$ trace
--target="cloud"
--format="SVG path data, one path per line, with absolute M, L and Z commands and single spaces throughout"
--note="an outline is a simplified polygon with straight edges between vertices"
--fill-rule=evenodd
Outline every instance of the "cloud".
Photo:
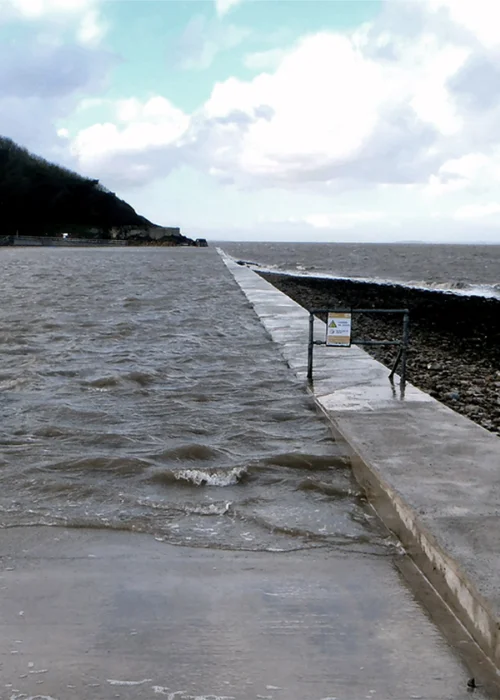
M 258 52 L 251 53 L 245 56 L 244 63 L 246 67 L 255 70 L 266 70 L 268 69 L 275 70 L 279 65 L 286 55 L 286 50 L 277 48 Z
M 446 13 L 453 23 L 462 27 L 471 34 L 483 45 L 488 48 L 493 48 L 500 45 L 500 6 L 495 2 L 491 0 L 429 0 L 429 6 L 432 11 Z
M 443 197 L 455 192 L 461 193 L 461 197 L 479 197 L 490 196 L 493 191 L 500 193 L 500 146 L 486 153 L 477 152 L 468 154 L 456 159 L 449 160 L 442 164 L 436 174 L 431 176 L 428 186 L 425 190 L 425 193 L 434 197 Z
M 480 111 L 498 106 L 500 102 L 500 69 L 498 65 L 496 55 L 480 54 L 471 56 L 459 71 L 449 80 L 448 88 L 462 104 L 463 108 L 475 111 Z
M 96 45 L 100 43 L 108 30 L 97 9 L 93 8 L 84 14 L 81 20 L 80 25 L 77 31 L 77 38 L 79 42 L 85 45 Z
M 0 23 L 22 29 L 15 41 L 3 43 L 0 47 L 0 133 L 43 155 L 68 165 L 76 165 L 68 148 L 68 134 L 62 130 L 59 121 L 72 113 L 82 93 L 98 93 L 106 87 L 110 70 L 117 60 L 112 54 L 100 48 L 98 41 L 99 22 L 98 5 L 95 0 L 0 0 Z M 75 44 L 75 39 L 84 27 L 84 31 Z
M 364 224 L 383 220 L 386 215 L 382 212 L 364 211 L 344 212 L 343 211 L 332 213 L 310 214 L 300 219 L 292 218 L 291 223 L 299 223 L 303 222 L 314 229 L 327 229 L 332 230 L 339 229 L 343 230 L 355 227 L 360 224 Z
M 422 0 L 416 3 L 387 2 L 380 17 L 351 32 L 322 31 L 308 34 L 288 46 L 246 54 L 244 66 L 260 72 L 249 80 L 232 77 L 216 82 L 208 100 L 192 114 L 185 114 L 160 95 L 142 102 L 133 98 L 115 103 L 113 120 L 83 129 L 71 143 L 73 155 L 84 170 L 125 186 L 145 185 L 184 164 L 225 186 L 226 191 L 243 190 L 249 192 L 284 189 L 290 192 L 309 192 L 330 198 L 330 205 L 297 214 L 292 211 L 285 225 L 322 233 L 339 230 L 357 231 L 379 223 L 379 230 L 404 220 L 408 211 L 420 211 L 415 227 L 425 221 L 453 222 L 456 231 L 473 218 L 486 220 L 497 213 L 490 204 L 500 197 L 500 113 L 497 26 L 495 5 L 488 2 L 485 18 L 478 19 L 461 0 Z M 239 28 L 198 17 L 191 20 L 180 42 L 183 68 L 208 68 L 219 51 L 228 50 L 245 39 Z M 332 197 L 354 192 L 362 206 L 335 210 Z M 367 196 L 374 193 L 382 201 L 365 204 Z
M 196 15 L 189 21 L 174 50 L 177 65 L 186 70 L 205 70 L 209 68 L 219 54 L 236 48 L 251 34 L 249 29 L 231 24 L 222 24 L 218 21 L 210 20 L 202 15 Z
M 449 85 L 450 81 L 465 65 L 471 53 L 470 46 L 449 44 L 447 38 L 422 30 L 408 46 L 398 36 L 371 29 L 347 34 L 321 32 L 305 37 L 275 57 L 275 71 L 262 73 L 248 81 L 231 78 L 216 84 L 209 99 L 189 120 L 189 128 L 179 133 L 178 153 L 185 161 L 209 172 L 222 181 L 248 186 L 348 183 L 427 183 L 443 162 L 459 154 L 460 144 L 450 142 L 464 129 L 464 122 Z M 200 46 L 199 38 L 205 34 L 206 20 L 198 17 L 191 22 L 183 36 L 187 45 Z M 205 44 L 196 57 L 187 50 L 188 65 L 208 66 L 214 54 Z M 113 159 L 118 151 L 102 142 L 101 160 Z M 393 47 L 390 58 L 376 54 L 381 47 Z
M 424 189 L 425 193 L 434 197 L 441 197 L 445 195 L 467 189 L 473 181 L 477 180 L 479 174 L 483 169 L 489 165 L 489 160 L 484 154 L 478 153 L 470 153 L 459 158 L 446 161 L 438 168 L 437 172 L 429 177 L 428 186 Z
M 38 20 L 51 15 L 65 15 L 80 14 L 86 11 L 88 7 L 95 6 L 95 0 L 2 0 L 0 3 L 1 16 L 12 18 L 16 16 L 32 20 Z
M 95 45 L 99 43 L 105 35 L 107 29 L 99 11 L 99 0 L 0 0 L 0 23 L 10 21 L 22 20 L 33 23 L 50 22 L 56 20 L 66 25 L 74 23 L 75 37 L 79 43 Z M 61 30 L 61 23 L 57 28 Z
M 72 155 L 77 159 L 80 169 L 89 174 L 96 174 L 113 182 L 123 185 L 139 185 L 168 173 L 170 169 L 179 164 L 177 142 L 187 131 L 189 119 L 182 111 L 174 107 L 166 98 L 155 97 L 144 102 L 134 99 L 116 101 L 114 106 L 115 118 L 118 124 L 109 122 L 96 124 L 80 131 L 71 144 Z
M 113 56 L 105 51 L 89 49 L 81 46 L 68 44 L 58 45 L 48 45 L 36 39 L 30 42 L 29 51 L 26 44 L 18 44 L 6 50 L 0 50 L 0 88 L 1 100 L 7 97 L 28 98 L 36 97 L 50 99 L 69 95 L 83 89 L 90 90 L 98 90 L 103 84 L 110 68 L 114 62 Z
M 500 204 L 496 203 L 487 203 L 489 204 L 467 205 L 463 206 L 458 209 L 455 214 L 455 218 L 460 220 L 463 219 L 476 219 L 490 217 L 500 214 Z
M 440 139 L 458 133 L 463 125 L 447 88 L 447 81 L 466 61 L 469 50 L 420 39 L 420 44 L 393 65 L 371 58 L 356 43 L 357 37 L 324 32 L 305 37 L 287 52 L 274 72 L 260 74 L 250 81 L 230 79 L 216 85 L 194 125 L 204 122 L 204 127 L 198 129 L 199 145 L 207 161 L 220 172 L 231 171 L 232 176 L 242 182 L 308 182 L 342 179 L 366 181 L 396 182 L 426 179 L 437 164 L 430 148 Z M 237 132 L 220 121 L 236 110 L 246 113 L 250 120 Z M 255 114 L 255 108 L 265 104 L 273 118 L 260 120 Z M 226 152 L 219 147 L 225 135 L 231 140 L 231 150 Z
M 223 16 L 226 14 L 232 9 L 238 5 L 241 4 L 242 0 L 215 0 L 216 11 L 219 16 Z
M 396 19 L 393 31 L 373 27 L 348 34 L 321 32 L 306 36 L 289 48 L 272 55 L 276 68 L 247 81 L 231 78 L 216 84 L 209 99 L 191 119 L 188 135 L 182 132 L 183 140 L 179 147 L 188 163 L 195 163 L 226 182 L 236 182 L 243 186 L 266 186 L 286 182 L 291 184 L 345 182 L 427 183 L 443 162 L 459 154 L 460 144 L 451 142 L 465 129 L 463 116 L 453 91 L 459 89 L 453 80 L 467 64 L 473 49 L 465 43 L 450 43 L 447 34 L 431 31 L 422 18 L 422 11 L 419 7 L 420 31 L 408 45 L 406 33 L 398 36 Z M 217 50 L 234 46 L 245 33 L 231 26 L 215 41 L 219 24 L 210 24 L 202 17 L 196 17 L 188 25 L 182 39 L 184 67 L 208 67 Z M 437 11 L 431 4 L 426 16 L 431 19 Z M 269 60 L 270 56 L 265 54 L 249 61 Z

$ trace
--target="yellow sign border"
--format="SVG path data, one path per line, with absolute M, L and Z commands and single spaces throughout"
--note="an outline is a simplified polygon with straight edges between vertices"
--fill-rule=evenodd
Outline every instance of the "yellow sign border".
M 352 313 L 330 312 L 328 314 L 326 328 L 326 345 L 332 347 L 351 347 L 352 327 Z M 335 319 L 349 320 L 349 329 L 350 331 L 349 335 L 341 336 L 337 336 L 329 335 L 329 328 L 332 321 L 335 323 Z

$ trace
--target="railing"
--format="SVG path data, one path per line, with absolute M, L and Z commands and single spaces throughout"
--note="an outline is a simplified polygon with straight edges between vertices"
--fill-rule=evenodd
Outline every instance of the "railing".
M 307 379 L 312 382 L 313 374 L 313 351 L 314 345 L 321 345 L 343 347 L 349 347 L 353 344 L 357 345 L 378 346 L 399 346 L 398 354 L 388 378 L 392 381 L 397 368 L 401 361 L 401 369 L 400 380 L 403 388 L 406 382 L 407 358 L 407 352 L 409 344 L 409 309 L 345 309 L 337 308 L 335 309 L 311 309 L 309 317 L 309 334 Z M 375 340 L 353 339 L 351 335 L 350 320 L 352 314 L 403 314 L 402 340 Z M 328 321 L 326 328 L 326 341 L 314 341 L 314 326 L 315 314 L 327 314 L 327 318 L 339 314 L 345 316 L 346 326 L 348 330 L 348 336 L 342 336 L 342 343 L 328 342 Z

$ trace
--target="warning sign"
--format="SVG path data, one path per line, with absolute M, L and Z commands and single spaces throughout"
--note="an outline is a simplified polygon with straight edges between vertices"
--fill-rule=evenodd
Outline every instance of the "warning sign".
M 331 346 L 345 346 L 349 347 L 351 344 L 351 313 L 343 313 L 331 312 L 328 314 L 326 338 L 326 345 Z

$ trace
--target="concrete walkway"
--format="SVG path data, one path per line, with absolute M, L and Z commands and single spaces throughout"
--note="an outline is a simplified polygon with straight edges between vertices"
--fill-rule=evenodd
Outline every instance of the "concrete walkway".
M 359 348 L 328 348 L 316 345 L 314 355 L 314 382 L 311 388 L 318 404 L 330 419 L 336 433 L 346 441 L 351 450 L 355 474 L 385 522 L 398 536 L 411 556 L 487 655 L 500 667 L 500 439 L 410 385 L 402 398 L 397 385 L 393 388 L 388 380 L 388 370 Z M 308 313 L 247 267 L 241 266 L 223 255 L 224 260 L 288 363 L 300 378 L 306 382 L 308 326 Z M 317 337 L 324 340 L 324 324 L 316 321 Z
M 229 551 L 175 547 L 145 535 L 108 531 L 33 527 L 0 530 L 1 571 L 0 576 L 0 699 L 5 700 L 154 700 L 425 700 L 469 700 L 467 672 L 401 582 L 386 558 L 310 550 L 285 554 Z M 474 693 L 474 700 L 485 700 L 481 688 Z

